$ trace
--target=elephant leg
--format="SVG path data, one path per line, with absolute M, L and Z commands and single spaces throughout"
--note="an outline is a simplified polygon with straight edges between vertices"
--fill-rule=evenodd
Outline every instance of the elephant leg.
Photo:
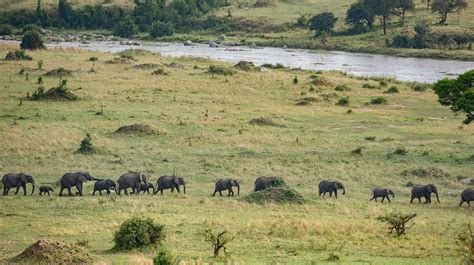
M 172 187 L 171 190 L 172 194 L 174 191 L 174 187 Z
M 468 206 L 470 207 L 470 201 L 467 201 Z
M 413 202 L 414 198 L 413 196 L 410 201 L 410 204 Z
M 386 197 L 389 203 L 391 203 L 391 202 L 388 195 Z
M 111 193 L 109 189 L 107 187 L 106 190 L 107 194 L 110 194 Z
M 222 197 L 223 196 L 221 191 L 219 191 L 220 196 Z
M 62 195 L 64 188 L 62 185 L 60 191 L 59 196 L 63 196 Z
M 377 202 L 377 198 L 379 197 L 375 197 L 375 202 Z
M 3 191 L 3 195 L 7 195 L 8 193 L 9 189 L 10 188 L 4 187 Z
M 371 201 L 375 199 L 375 196 L 374 196 L 369 200 Z
M 130 195 L 128 193 L 128 189 L 125 189 L 124 191 L 125 195 L 129 196 L 127 195 Z
M 214 197 L 217 191 L 216 189 L 212 195 Z
M 337 189 L 334 190 L 335 199 L 337 199 Z
M 160 190 L 161 195 L 163 195 L 163 189 Z
M 40 190 L 39 195 L 42 196 L 42 192 Z
M 462 198 L 459 204 L 459 206 L 463 206 L 462 205 L 464 201 L 463 202 Z M 468 204 L 469 206 L 469 201 Z
M 80 182 L 76 184 L 76 187 L 78 192 L 76 194 L 80 196 L 82 196 L 82 182 Z
M 421 197 L 418 198 L 419 203 L 421 203 Z
M 68 189 L 68 196 L 72 196 L 71 187 L 66 188 Z
M 96 189 L 94 189 L 92 195 L 95 196 Z
M 383 204 L 383 202 L 385 198 L 385 196 L 383 196 L 381 201 Z
M 47 191 L 48 197 L 50 197 L 50 195 L 49 191 Z
M 17 195 L 19 191 L 20 186 L 17 186 L 16 188 L 15 195 Z
M 26 195 L 26 184 L 23 184 L 22 186 L 24 193 L 25 197 Z

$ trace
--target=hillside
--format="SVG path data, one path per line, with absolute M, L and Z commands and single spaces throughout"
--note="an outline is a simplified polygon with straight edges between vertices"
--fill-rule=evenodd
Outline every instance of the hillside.
M 165 243 L 180 261 L 215 262 L 211 247 L 204 242 L 203 235 L 205 227 L 225 228 L 237 237 L 229 246 L 230 261 L 241 264 L 325 262 L 333 253 L 343 262 L 444 264 L 460 260 L 457 238 L 474 214 L 471 209 L 458 207 L 459 197 L 455 191 L 469 187 L 458 180 L 472 175 L 474 166 L 472 162 L 473 126 L 462 126 L 463 115 L 456 116 L 447 108 L 440 105 L 432 91 L 416 92 L 406 83 L 374 78 L 357 78 L 334 72 L 323 73 L 288 69 L 264 69 L 260 72 L 236 70 L 230 65 L 194 58 L 170 58 L 146 52 L 128 52 L 137 61 L 115 60 L 129 64 L 105 63 L 117 55 L 72 49 L 55 49 L 28 53 L 34 61 L 0 61 L 0 114 L 0 169 L 2 173 L 24 171 L 34 176 L 38 185 L 47 184 L 56 187 L 53 197 L 25 196 L 0 196 L 0 257 L 13 257 L 40 238 L 71 242 L 86 241 L 88 249 L 102 262 L 144 263 L 151 261 L 152 252 L 111 252 L 113 233 L 121 222 L 132 216 L 148 216 L 165 225 L 168 236 Z M 188 181 L 186 195 L 166 192 L 164 196 L 91 196 L 93 183 L 87 183 L 84 197 L 58 197 L 58 180 L 65 172 L 88 171 L 96 177 L 117 179 L 121 174 L 138 169 L 149 175 L 154 183 L 159 176 L 176 172 Z M 215 180 L 233 176 L 241 181 L 241 197 L 251 194 L 255 178 L 264 175 L 278 175 L 306 198 L 302 205 L 252 204 L 238 198 L 211 197 Z M 24 99 L 37 89 L 37 77 L 60 67 L 73 71 L 67 78 L 67 88 L 80 98 L 75 101 L 33 101 Z M 387 235 L 387 228 L 375 217 L 393 211 L 416 213 L 415 225 L 400 239 Z M 441 203 L 409 205 L 409 183 L 434 183 L 439 189 Z M 336 178 L 344 183 L 347 192 L 336 200 L 319 198 L 316 194 L 318 181 Z M 370 191 L 376 187 L 391 187 L 396 195 L 391 204 L 370 202 Z M 156 130 L 152 135 L 116 134 L 120 126 L 145 123 Z M 75 153 L 87 132 L 98 152 L 88 155 Z M 207 69 L 213 64 L 237 71 L 232 75 L 209 74 Z M 46 89 L 58 85 L 59 78 L 43 76 Z M 386 105 L 365 104 L 378 96 L 387 99 Z M 269 118 L 271 122 L 251 124 L 250 120 L 261 117 Z M 1 59 L 13 47 L 0 45 Z M 348 106 L 335 105 L 343 97 L 349 98 Z M 383 93 L 392 87 L 398 87 L 399 93 Z M 37 60 L 43 60 L 43 70 L 37 70 Z M 164 69 L 153 76 L 153 69 Z M 98 62 L 88 61 L 97 56 Z

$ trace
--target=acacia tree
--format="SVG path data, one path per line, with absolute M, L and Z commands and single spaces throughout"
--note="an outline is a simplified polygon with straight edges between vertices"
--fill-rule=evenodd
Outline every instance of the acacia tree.
M 402 24 L 404 23 L 405 15 L 407 11 L 411 11 L 415 10 L 415 5 L 413 0 L 398 0 L 397 3 L 396 7 L 394 9 L 394 14 L 399 17 Z
M 371 13 L 369 11 L 362 1 L 360 1 L 351 5 L 349 9 L 346 12 L 346 16 L 345 20 L 346 24 L 351 25 L 353 29 L 360 29 L 361 27 L 363 30 L 366 24 L 369 28 L 372 28 L 374 20 L 374 15 Z
M 327 32 L 331 32 L 334 27 L 336 22 L 339 19 L 335 17 L 333 13 L 329 12 L 323 12 L 311 18 L 309 26 L 310 30 L 312 30 L 316 32 L 316 36 L 318 36 L 322 33 Z
M 390 0 L 364 0 L 363 3 L 366 9 L 369 14 L 373 14 L 374 16 L 378 16 L 381 20 L 383 27 L 384 35 L 386 35 L 387 31 L 387 23 L 390 17 L 394 12 L 398 5 L 398 1 Z
M 440 18 L 439 24 L 443 24 L 446 22 L 448 14 L 457 11 L 459 12 L 468 7 L 468 4 L 466 0 L 434 0 L 434 1 L 431 6 L 431 8 L 432 12 L 437 13 L 439 14 Z
M 439 102 L 443 105 L 450 106 L 451 110 L 455 112 L 464 112 L 466 115 L 466 119 L 464 120 L 464 124 L 470 124 L 474 119 L 474 70 L 471 70 L 463 74 L 459 75 L 457 79 L 443 79 L 437 82 L 433 87 L 433 89 L 438 96 Z

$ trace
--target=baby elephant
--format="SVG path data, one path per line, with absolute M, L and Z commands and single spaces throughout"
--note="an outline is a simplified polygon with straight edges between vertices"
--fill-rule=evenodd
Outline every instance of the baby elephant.
M 44 194 L 48 194 L 48 196 L 50 196 L 50 192 L 54 192 L 53 188 L 52 188 L 48 186 L 40 186 L 39 189 L 39 195 L 42 196 Z
M 94 190 L 92 195 L 95 195 L 95 192 L 98 191 L 101 196 L 102 194 L 102 192 L 100 191 L 106 190 L 107 194 L 110 194 L 110 190 L 116 191 L 114 192 L 117 193 L 116 185 L 115 181 L 108 179 L 104 180 L 96 181 L 94 184 Z
M 369 200 L 371 201 L 375 199 L 376 203 L 377 202 L 377 198 L 382 197 L 382 201 L 380 202 L 383 202 L 385 198 L 387 199 L 390 204 L 391 202 L 389 198 L 389 195 L 392 195 L 392 199 L 394 196 L 394 194 L 392 190 L 388 189 L 377 188 L 372 191 L 373 197 Z
M 228 196 L 234 196 L 234 192 L 232 188 L 233 186 L 237 187 L 238 194 L 239 196 L 240 190 L 240 186 L 239 182 L 235 179 L 221 179 L 216 182 L 214 192 L 212 196 L 216 196 L 215 195 L 218 191 L 221 197 L 222 195 L 222 191 L 224 190 L 228 190 Z
M 461 200 L 459 206 L 462 206 L 463 203 L 466 202 L 470 208 L 470 201 L 474 201 L 474 189 L 470 188 L 469 188 L 465 190 L 461 193 Z
M 152 194 L 154 190 L 154 188 L 153 184 L 149 183 L 141 183 L 140 187 L 140 191 L 143 191 L 143 193 L 147 192 L 149 195 L 150 193 L 149 189 L 152 189 Z

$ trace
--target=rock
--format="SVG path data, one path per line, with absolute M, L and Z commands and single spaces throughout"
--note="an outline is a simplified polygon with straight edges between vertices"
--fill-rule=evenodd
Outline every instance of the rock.
M 220 46 L 215 42 L 211 41 L 210 43 L 209 41 L 209 47 L 213 48 L 217 48 Z
M 184 45 L 185 46 L 196 46 L 196 44 L 189 40 L 187 40 L 183 43 Z
M 217 39 L 218 41 L 222 42 L 226 41 L 226 35 L 224 34 L 222 34 L 218 36 Z
M 458 181 L 466 185 L 470 185 L 472 183 L 472 179 L 470 178 L 463 178 Z
M 462 192 L 462 190 L 451 190 L 447 192 L 446 195 L 450 197 L 455 197 L 459 196 Z
M 54 33 L 50 30 L 42 29 L 41 32 L 43 35 L 48 36 L 52 36 L 53 34 Z
M 249 46 L 250 48 L 254 48 L 254 49 L 258 48 L 256 44 L 254 43 L 256 42 L 252 42 Z

